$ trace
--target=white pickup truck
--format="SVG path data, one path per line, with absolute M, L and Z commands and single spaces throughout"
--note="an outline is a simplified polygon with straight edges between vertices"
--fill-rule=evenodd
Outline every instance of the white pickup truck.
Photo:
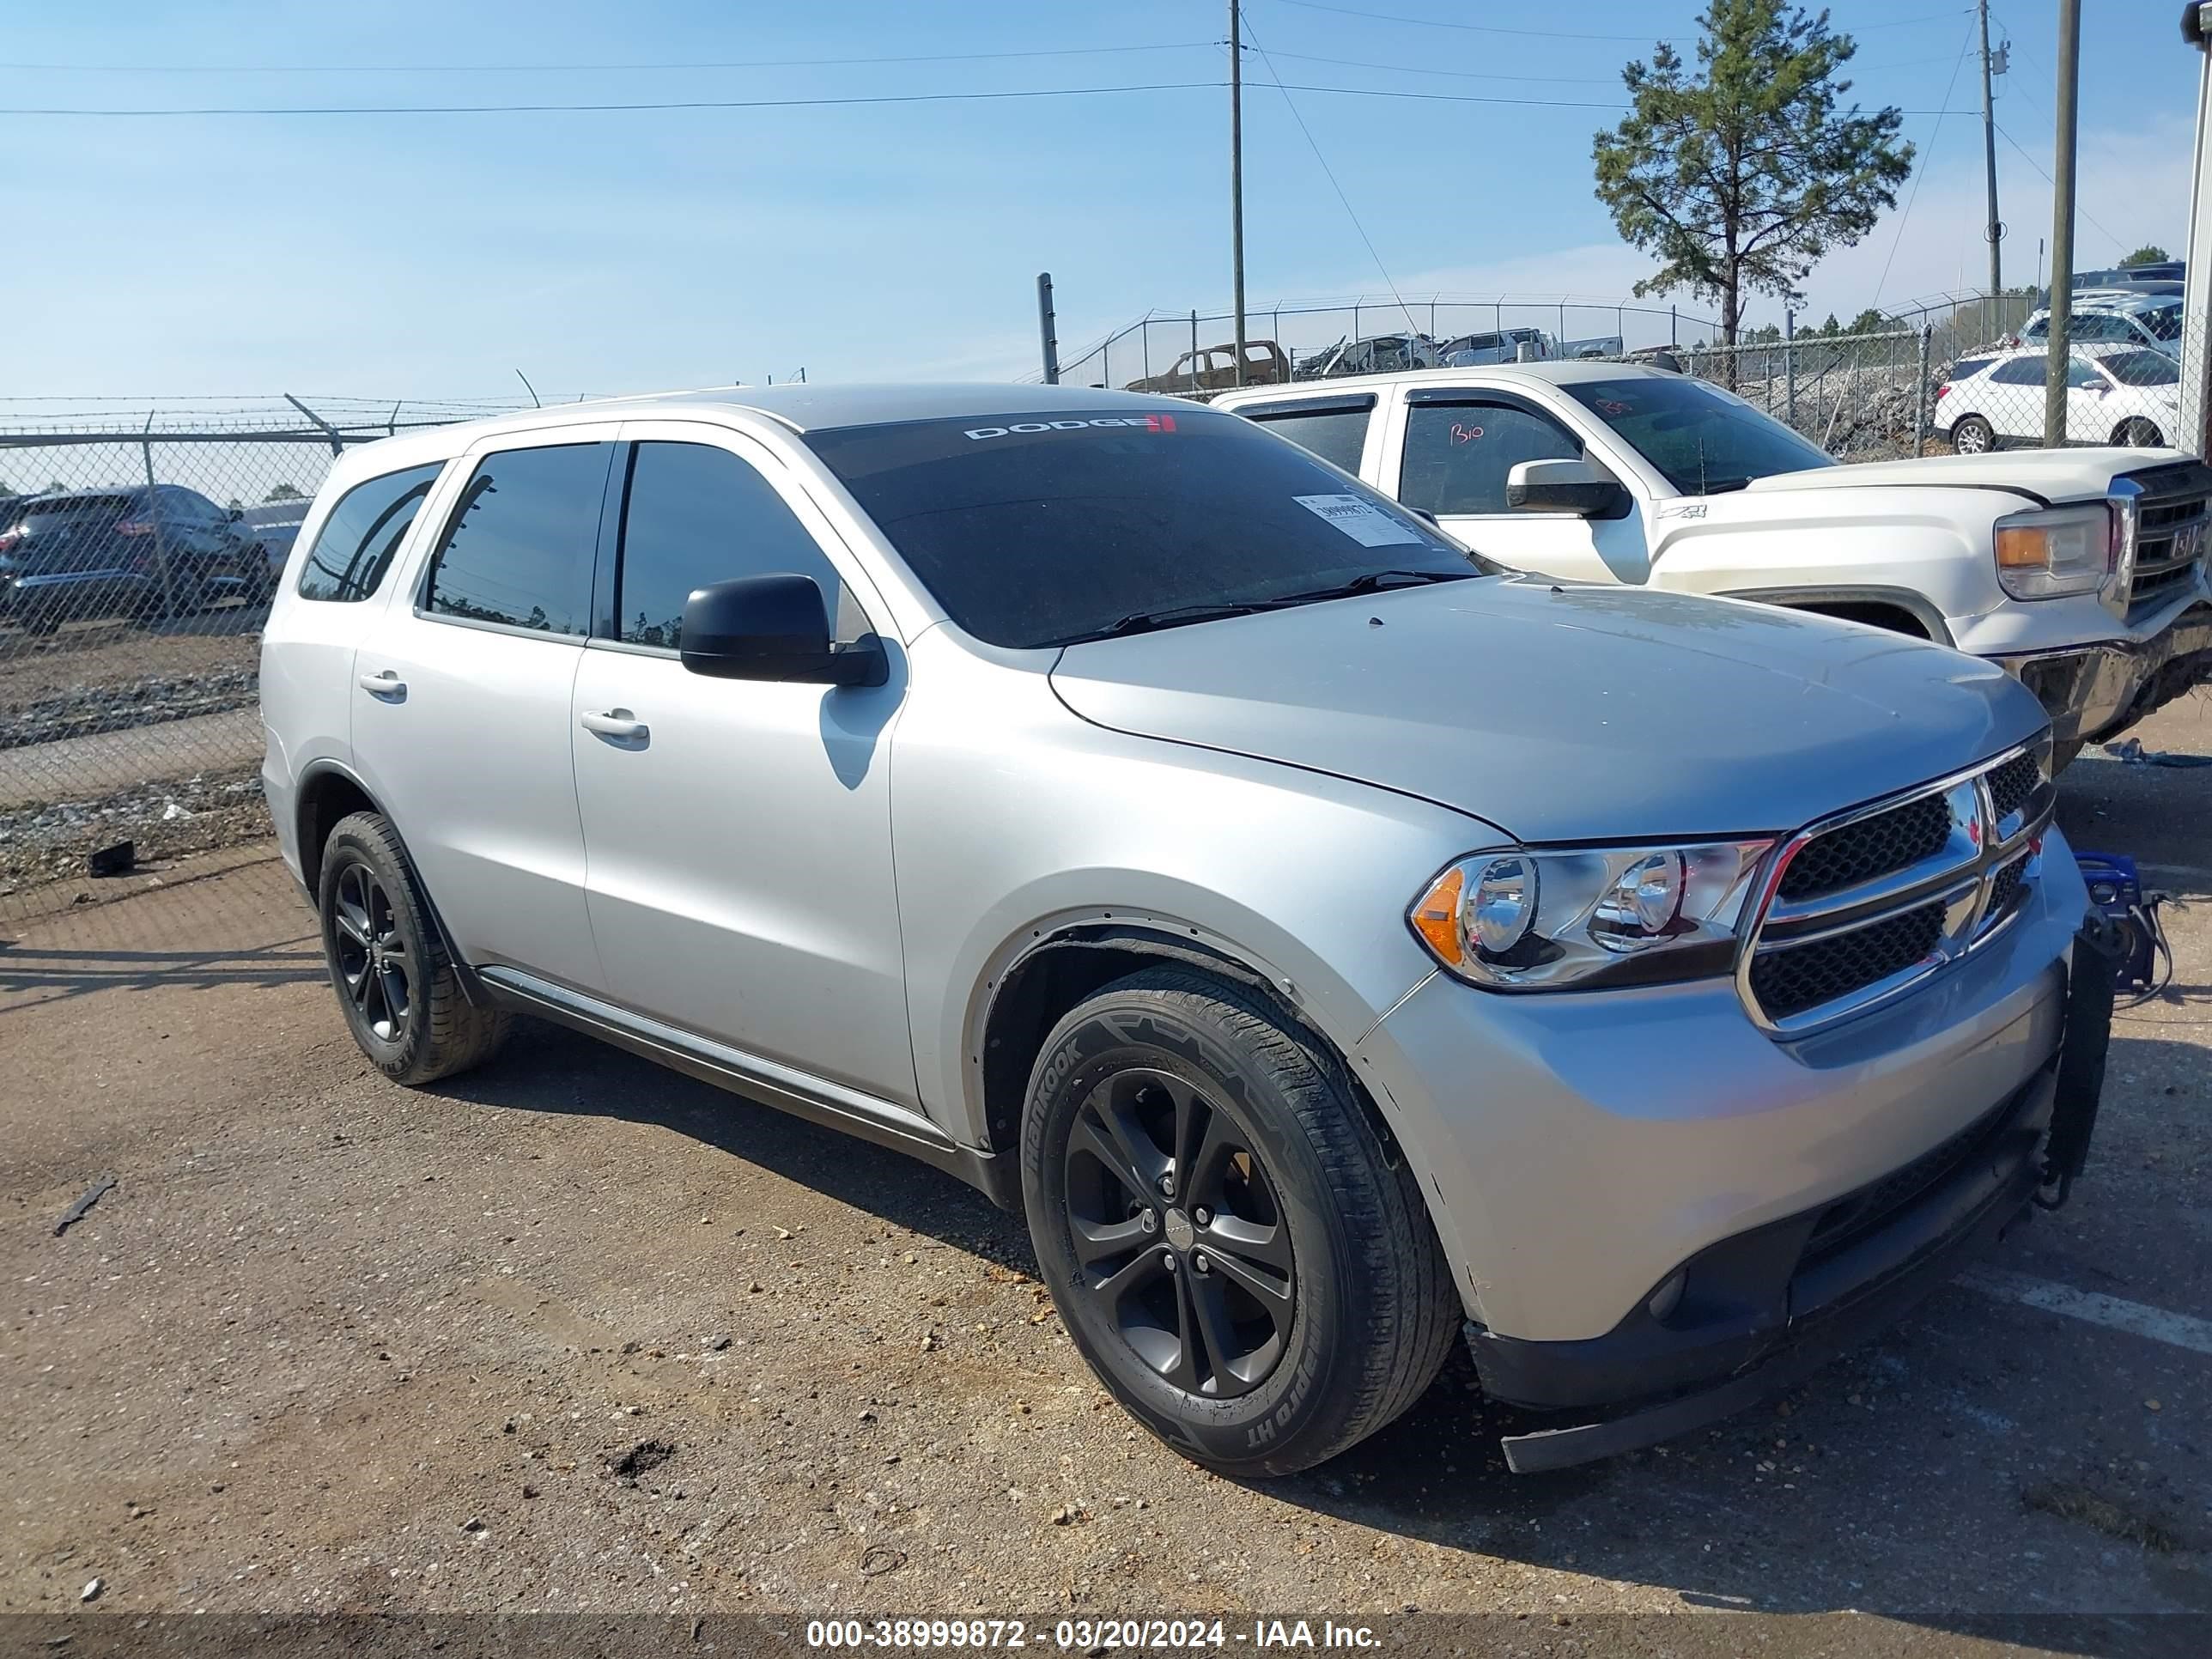
M 1843 465 L 1741 398 L 1692 377 L 1617 362 L 1564 362 L 1425 371 L 1227 392 L 1214 405 L 1267 425 L 1504 562 L 1565 580 L 1626 584 L 1757 600 L 1840 617 L 1932 639 L 2001 665 L 2035 692 L 2051 716 L 2061 763 L 2086 743 L 2107 740 L 2212 674 L 2212 594 L 2205 569 L 2212 468 L 2172 450 L 2088 448 Z

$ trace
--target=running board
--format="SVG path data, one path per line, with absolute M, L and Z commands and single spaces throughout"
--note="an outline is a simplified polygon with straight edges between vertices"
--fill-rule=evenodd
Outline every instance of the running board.
M 961 1146 L 921 1113 L 736 1049 L 504 965 L 477 969 L 476 980 L 495 1001 L 513 1010 L 546 1018 L 731 1092 L 910 1156 L 959 1177 L 1009 1211 L 1019 1212 L 1019 1198 L 1013 1170 L 990 1152 Z

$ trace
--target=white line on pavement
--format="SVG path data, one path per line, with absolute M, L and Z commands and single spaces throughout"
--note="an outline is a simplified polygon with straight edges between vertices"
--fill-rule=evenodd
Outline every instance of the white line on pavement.
M 1974 1268 L 1961 1276 L 1959 1282 L 1966 1287 L 2045 1311 L 2134 1334 L 2202 1354 L 2212 1355 L 2212 1321 L 2200 1319 L 2101 1294 L 1993 1268 Z

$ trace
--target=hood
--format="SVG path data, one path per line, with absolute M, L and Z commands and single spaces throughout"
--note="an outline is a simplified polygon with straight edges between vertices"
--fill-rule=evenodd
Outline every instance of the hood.
M 1057 693 L 1074 713 L 1100 726 L 1347 776 L 1461 810 L 1528 843 L 1779 831 L 1974 763 L 2034 734 L 2045 722 L 2036 699 L 1997 668 L 1950 650 L 1854 624 L 1754 605 L 1629 589 L 1552 586 L 1533 579 L 1480 579 L 1310 605 L 1067 647 L 1050 675 Z
M 2099 447 L 2073 449 L 2002 452 L 1976 456 L 1958 455 L 1819 467 L 1753 479 L 1742 494 L 1908 486 L 2002 489 L 2045 504 L 2105 495 L 2112 477 L 2138 468 L 2169 463 L 2176 458 L 2172 451 Z

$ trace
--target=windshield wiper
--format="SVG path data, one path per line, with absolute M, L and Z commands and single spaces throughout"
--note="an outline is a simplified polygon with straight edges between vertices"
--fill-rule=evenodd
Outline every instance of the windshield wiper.
M 1752 481 L 1749 476 L 1711 480 L 1704 483 L 1701 493 L 1706 495 L 1739 491 L 1747 488 Z
M 1389 569 L 1366 573 L 1338 586 L 1285 596 L 1266 602 L 1269 609 L 1382 592 L 1399 586 L 1424 585 L 1468 579 L 1481 573 L 1471 568 L 1464 571 Z
M 1058 641 L 1063 645 L 1138 634 L 1188 624 L 1249 614 L 1268 608 L 1269 602 L 1205 602 L 1129 614 L 1104 627 Z

